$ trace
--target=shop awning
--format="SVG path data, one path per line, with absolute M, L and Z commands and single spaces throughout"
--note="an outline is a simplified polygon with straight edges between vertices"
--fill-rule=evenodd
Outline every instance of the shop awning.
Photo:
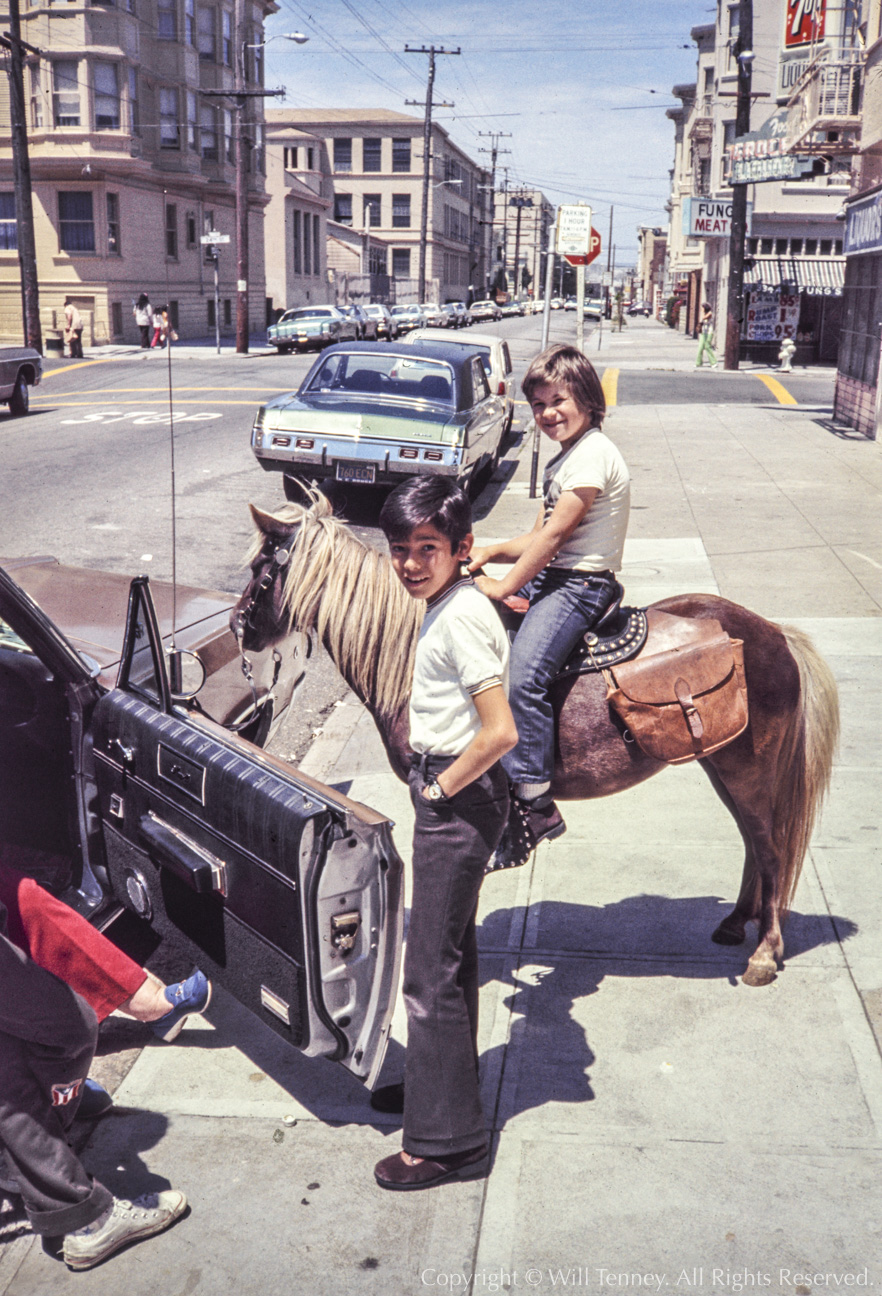
M 744 279 L 745 287 L 772 289 L 785 288 L 810 295 L 829 296 L 841 296 L 844 282 L 845 257 L 809 258 L 776 258 L 754 257 L 752 267 L 745 266 Z

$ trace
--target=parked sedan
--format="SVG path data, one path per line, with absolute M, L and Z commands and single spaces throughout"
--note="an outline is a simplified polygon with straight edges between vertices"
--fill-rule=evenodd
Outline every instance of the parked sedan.
M 337 308 L 344 314 L 355 320 L 357 327 L 357 335 L 356 340 L 371 340 L 376 341 L 378 336 L 377 320 L 368 314 L 362 306 L 355 304 L 348 304 Z
M 426 320 L 422 307 L 416 304 L 404 304 L 391 307 L 391 313 L 401 333 L 407 332 L 411 329 L 425 326 Z
M 427 328 L 413 331 L 404 339 L 404 343 L 429 342 L 459 349 L 456 354 L 479 354 L 486 371 L 491 392 L 503 399 L 505 408 L 505 435 L 509 434 L 513 419 L 515 388 L 512 363 L 508 343 L 502 338 L 494 334 L 470 332 L 467 337 L 453 339 L 440 330 Z
M 385 304 L 377 303 L 369 303 L 362 308 L 365 314 L 376 321 L 377 329 L 377 334 L 390 340 L 397 338 L 399 333 L 399 327 L 396 319 L 394 319 L 389 309 Z
M 426 327 L 448 327 L 449 318 L 445 313 L 442 307 L 437 303 L 422 303 L 421 308 L 423 313 Z
M 501 312 L 496 302 L 489 299 L 473 302 L 470 310 L 472 321 L 491 320 L 495 321 L 501 318 Z
M 19 417 L 27 414 L 29 409 L 29 388 L 40 384 L 42 376 L 42 357 L 36 349 L 25 347 L 0 347 L 0 403 L 7 402 L 12 416 Z
M 102 929 L 126 908 L 186 949 L 193 960 L 288 1044 L 309 1055 L 333 1058 L 370 1083 L 381 1065 L 395 999 L 402 927 L 402 869 L 386 818 L 352 802 L 194 710 L 169 668 L 171 592 L 168 586 L 66 568 L 44 558 L 15 560 L 0 568 L 0 856 L 34 877 Z M 228 621 L 234 600 L 223 594 L 178 588 L 178 641 L 199 654 L 209 674 L 198 698 L 206 711 L 226 694 L 212 689 L 222 674 L 239 672 L 238 692 L 246 691 Z
M 252 432 L 252 449 L 263 469 L 284 473 L 286 496 L 302 500 L 299 482 L 333 480 L 357 484 L 389 486 L 415 474 L 438 473 L 454 477 L 472 489 L 489 475 L 498 459 L 504 435 L 506 412 L 504 399 L 491 391 L 483 363 L 474 348 L 419 342 L 410 345 L 362 344 L 336 347 L 317 360 L 297 391 L 276 396 L 258 409 Z
M 267 344 L 276 347 L 280 354 L 296 349 L 321 348 L 340 341 L 356 340 L 358 331 L 358 321 L 347 316 L 334 305 L 318 305 L 293 308 L 285 312 L 278 321 L 267 328 Z

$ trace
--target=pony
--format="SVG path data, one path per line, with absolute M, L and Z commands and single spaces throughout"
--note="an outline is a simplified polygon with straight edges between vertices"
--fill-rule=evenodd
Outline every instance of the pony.
M 770 983 L 783 963 L 782 922 L 790 908 L 814 826 L 830 780 L 839 729 L 838 696 L 833 674 L 808 637 L 796 628 L 776 625 L 746 608 L 714 595 L 683 593 L 652 605 L 680 617 L 718 620 L 731 637 L 743 640 L 749 711 L 748 727 L 732 742 L 698 761 L 734 819 L 746 849 L 741 886 L 735 905 L 710 937 L 723 946 L 743 943 L 748 921 L 759 924 L 758 942 L 741 979 L 751 987 Z M 311 488 L 308 503 L 289 503 L 273 515 L 250 506 L 257 533 L 247 558 L 252 574 L 230 620 L 243 650 L 260 651 L 296 631 L 317 635 L 345 680 L 371 712 L 394 772 L 404 780 L 409 766 L 408 707 L 414 652 L 425 607 L 407 594 L 395 575 L 388 557 L 355 537 L 322 494 Z M 602 675 L 593 673 L 558 680 L 552 692 L 558 739 L 552 793 L 558 801 L 603 797 L 636 785 L 666 767 L 626 739 L 611 716 Z

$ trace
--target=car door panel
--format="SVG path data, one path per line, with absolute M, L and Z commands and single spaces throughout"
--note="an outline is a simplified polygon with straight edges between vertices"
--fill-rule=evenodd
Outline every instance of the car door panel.
M 156 931 L 186 944 L 196 962 L 279 1035 L 310 1056 L 328 1056 L 370 1083 L 382 1062 L 396 991 L 402 927 L 401 865 L 387 819 L 359 808 L 216 726 L 164 708 L 135 685 L 113 690 L 98 701 L 93 719 L 95 764 L 110 880 L 117 900 L 152 923 Z M 144 618 L 129 677 L 142 683 L 152 678 L 144 663 Z

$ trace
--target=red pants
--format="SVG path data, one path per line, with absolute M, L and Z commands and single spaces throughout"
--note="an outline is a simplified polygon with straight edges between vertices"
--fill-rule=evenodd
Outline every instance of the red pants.
M 0 862 L 0 901 L 8 910 L 8 938 L 26 952 L 33 961 L 68 984 L 92 1007 L 100 1022 L 133 995 L 146 979 L 145 971 L 70 907 L 58 900 L 33 880 L 16 872 Z

